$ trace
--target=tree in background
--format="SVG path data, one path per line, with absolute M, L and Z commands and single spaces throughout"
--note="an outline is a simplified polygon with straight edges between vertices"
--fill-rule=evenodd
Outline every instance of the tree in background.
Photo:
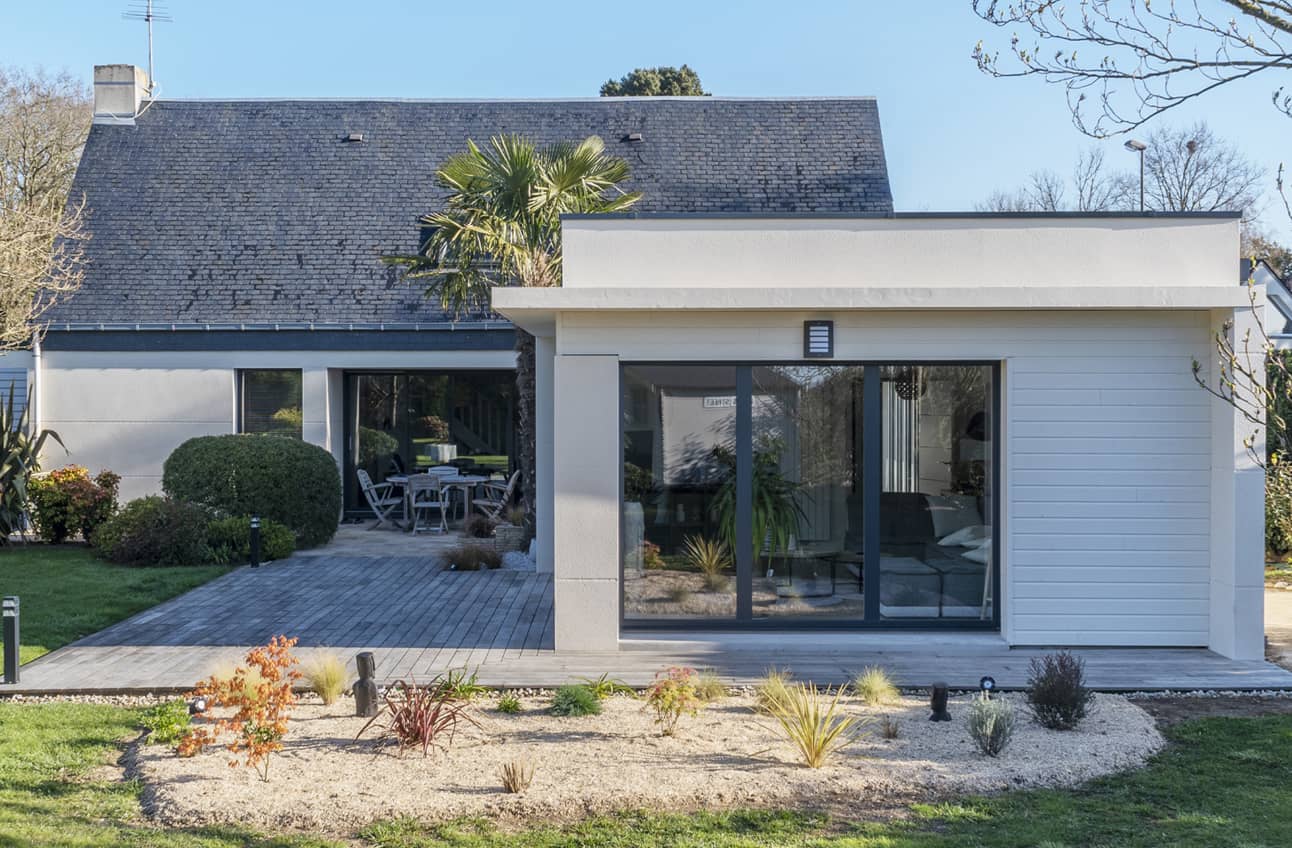
M 704 91 L 699 77 L 693 69 L 684 64 L 680 68 L 670 67 L 638 68 L 618 80 L 612 79 L 603 84 L 600 90 L 600 96 L 708 96 L 708 92 Z
M 443 308 L 456 314 L 487 309 L 493 286 L 551 287 L 561 284 L 562 257 L 560 215 L 567 213 L 609 213 L 629 209 L 641 196 L 622 187 L 630 172 L 626 161 L 606 153 L 601 139 L 594 136 L 579 142 L 540 146 L 520 136 L 498 136 L 483 150 L 468 140 L 468 149 L 447 159 L 436 172 L 436 182 L 447 194 L 443 209 L 424 216 L 420 223 L 432 231 L 417 255 L 384 257 L 386 263 L 403 267 L 405 278 L 427 280 L 427 295 L 438 298 Z M 516 332 L 518 433 L 523 490 L 531 521 L 535 505 L 535 337 L 518 328 Z
M 1149 134 L 1145 153 L 1145 208 L 1160 211 L 1210 211 L 1231 210 L 1243 212 L 1246 223 L 1257 213 L 1261 185 L 1266 172 L 1243 155 L 1236 145 L 1215 136 L 1205 123 L 1200 122 L 1188 128 L 1161 127 Z M 978 207 L 984 211 L 1109 211 L 1138 209 L 1138 173 L 1108 171 L 1103 151 L 1093 147 L 1079 156 L 1068 181 L 1052 171 L 1033 172 L 1027 184 L 1012 192 L 996 192 Z
M 996 212 L 1069 211 L 1098 212 L 1124 208 L 1126 174 L 1112 173 L 1106 167 L 1104 152 L 1095 146 L 1078 156 L 1069 180 L 1051 170 L 1033 172 L 1022 187 L 1009 192 L 997 190 L 976 207 L 981 211 Z
M 83 276 L 83 241 L 89 237 L 83 227 L 83 204 L 67 199 L 92 118 L 92 101 L 86 88 L 65 74 L 57 76 L 0 69 L 0 350 L 26 347 L 41 331 L 38 319 L 50 306 L 79 287 Z

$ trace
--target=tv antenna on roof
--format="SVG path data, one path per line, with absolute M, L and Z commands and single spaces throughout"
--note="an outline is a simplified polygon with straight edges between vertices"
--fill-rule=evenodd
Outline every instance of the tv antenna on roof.
M 130 9 L 122 14 L 123 19 L 144 21 L 147 26 L 148 48 L 148 91 L 150 98 L 156 86 L 154 73 L 153 50 L 153 22 L 173 22 L 164 4 L 151 0 L 136 0 L 130 4 Z

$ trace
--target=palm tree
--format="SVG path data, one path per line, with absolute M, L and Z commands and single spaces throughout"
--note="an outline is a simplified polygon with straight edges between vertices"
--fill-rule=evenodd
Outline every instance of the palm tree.
M 420 223 L 431 230 L 417 255 L 383 257 L 387 263 L 404 267 L 405 279 L 427 279 L 427 297 L 437 297 L 443 309 L 456 315 L 489 310 L 489 289 L 494 286 L 550 287 L 560 285 L 562 261 L 560 215 L 568 213 L 608 213 L 626 210 L 640 199 L 640 193 L 625 191 L 620 185 L 630 177 L 626 161 L 606 153 L 601 139 L 593 135 L 580 142 L 540 146 L 518 135 L 493 137 L 485 150 L 468 140 L 467 150 L 449 158 L 435 173 L 436 184 L 447 192 L 443 210 L 423 216 Z M 516 329 L 518 430 L 524 496 L 532 517 L 535 503 L 535 346 L 532 334 Z

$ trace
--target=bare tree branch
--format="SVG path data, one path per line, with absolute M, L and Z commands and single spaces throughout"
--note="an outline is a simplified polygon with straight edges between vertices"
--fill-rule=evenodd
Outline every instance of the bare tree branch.
M 1000 54 L 979 42 L 972 54 L 980 70 L 995 77 L 1037 76 L 1065 87 L 1074 122 L 1081 131 L 1096 138 L 1127 132 L 1162 114 L 1219 87 L 1270 69 L 1292 69 L 1292 53 L 1287 46 L 1292 30 L 1292 5 L 1284 0 L 1180 0 L 1152 3 L 1147 0 L 1085 0 L 1068 4 L 1047 0 L 1020 0 L 1008 4 L 994 0 L 973 0 L 972 9 L 984 20 L 1000 27 L 1028 27 L 1031 39 L 1012 32 L 1009 49 L 1012 59 L 1002 62 Z M 1292 115 L 1292 95 L 1284 96 L 1281 88 L 1272 94 L 1277 107 Z

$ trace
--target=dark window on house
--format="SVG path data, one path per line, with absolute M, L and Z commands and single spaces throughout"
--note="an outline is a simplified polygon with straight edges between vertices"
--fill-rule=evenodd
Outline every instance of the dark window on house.
M 246 370 L 239 372 L 239 432 L 250 434 L 277 434 L 302 438 L 302 372 L 298 369 L 276 369 L 272 370 Z

